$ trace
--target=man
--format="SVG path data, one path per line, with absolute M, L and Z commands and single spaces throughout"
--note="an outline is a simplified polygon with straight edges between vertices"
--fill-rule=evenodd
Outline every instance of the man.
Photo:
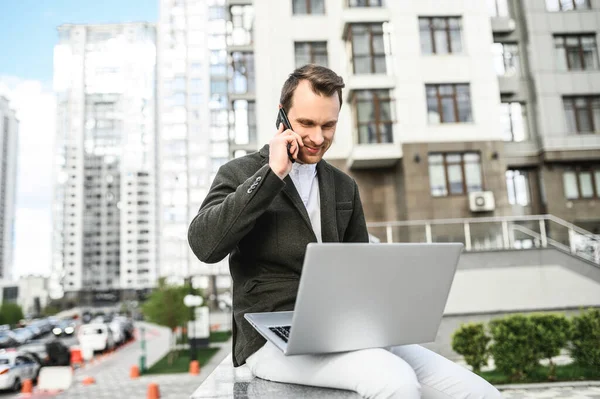
M 421 393 L 428 398 L 449 398 L 457 397 L 500 398 L 499 392 L 482 379 L 450 361 L 418 345 L 403 346 L 386 349 L 369 349 L 339 354 L 287 356 L 257 333 L 243 317 L 246 312 L 293 311 L 306 247 L 309 242 L 368 242 L 368 234 L 357 185 L 354 180 L 322 159 L 333 141 L 342 101 L 343 79 L 325 67 L 308 65 L 294 71 L 286 81 L 281 92 L 280 105 L 287 111 L 293 130 L 284 130 L 282 124 L 269 143 L 256 153 L 230 161 L 220 169 L 198 214 L 191 223 L 188 236 L 191 248 L 201 261 L 211 263 L 219 261 L 228 255 L 233 282 L 233 362 L 236 367 L 246 363 L 255 376 L 275 381 L 353 390 L 366 397 L 419 398 Z

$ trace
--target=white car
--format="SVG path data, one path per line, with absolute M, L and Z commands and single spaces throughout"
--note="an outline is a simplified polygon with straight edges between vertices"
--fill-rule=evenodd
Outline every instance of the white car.
M 84 347 L 90 348 L 94 351 L 103 351 L 113 349 L 115 344 L 112 332 L 107 324 L 99 323 L 93 323 L 80 326 L 77 337 L 81 346 Z
M 13 350 L 0 350 L 0 390 L 10 389 L 16 391 L 20 391 L 22 382 L 28 379 L 33 380 L 37 379 L 40 367 L 40 364 L 31 356 L 27 354 Z

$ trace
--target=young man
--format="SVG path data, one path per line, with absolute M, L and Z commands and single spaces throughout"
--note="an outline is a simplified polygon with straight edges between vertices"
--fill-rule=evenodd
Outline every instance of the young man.
M 338 354 L 287 356 L 257 333 L 243 317 L 246 312 L 293 311 L 306 247 L 309 242 L 368 242 L 368 234 L 357 185 L 354 180 L 322 159 L 332 143 L 342 102 L 343 79 L 329 69 L 313 65 L 307 65 L 294 71 L 283 85 L 280 101 L 290 120 L 293 130 L 284 130 L 282 124 L 269 143 L 258 152 L 231 161 L 220 169 L 198 214 L 191 223 L 188 236 L 191 248 L 201 261 L 211 263 L 219 261 L 229 254 L 230 269 L 233 280 L 233 360 L 235 367 L 247 363 L 254 375 L 268 380 L 353 390 L 366 397 L 419 398 L 423 392 L 424 398 L 499 398 L 498 391 L 482 379 L 450 361 L 418 345 L 401 346 L 387 349 L 370 349 Z M 288 156 L 288 146 L 294 161 Z

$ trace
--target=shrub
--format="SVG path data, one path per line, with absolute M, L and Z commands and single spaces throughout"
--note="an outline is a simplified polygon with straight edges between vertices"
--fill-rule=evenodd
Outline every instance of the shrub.
M 452 337 L 452 346 L 453 350 L 463 356 L 465 360 L 472 368 L 475 373 L 479 374 L 482 366 L 488 365 L 489 354 L 488 345 L 491 339 L 485 332 L 485 328 L 483 323 L 462 324 L 459 329 L 455 331 Z
M 539 364 L 540 355 L 536 343 L 536 327 L 530 318 L 520 315 L 515 315 L 500 319 L 494 320 L 489 323 L 493 341 L 490 351 L 495 361 L 497 370 L 508 376 L 514 381 L 520 380 L 533 371 Z
M 536 334 L 536 339 L 534 343 L 541 358 L 545 358 L 549 360 L 549 373 L 548 378 L 552 380 L 556 379 L 555 369 L 556 365 L 552 361 L 552 357 L 560 355 L 561 349 L 565 348 L 570 338 L 571 327 L 571 323 L 564 315 L 554 314 L 534 314 L 529 317 L 535 326 Z
M 574 360 L 581 365 L 600 367 L 600 309 L 589 309 L 572 319 L 572 331 L 571 354 Z

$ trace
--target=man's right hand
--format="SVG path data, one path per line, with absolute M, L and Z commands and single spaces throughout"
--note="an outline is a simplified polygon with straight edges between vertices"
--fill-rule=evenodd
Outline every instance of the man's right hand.
M 302 139 L 299 135 L 291 130 L 284 130 L 283 124 L 281 122 L 279 128 L 274 137 L 269 141 L 269 166 L 278 177 L 283 180 L 290 172 L 292 168 L 292 163 L 288 156 L 288 144 L 290 144 L 290 153 L 296 161 L 300 147 L 304 146 Z

